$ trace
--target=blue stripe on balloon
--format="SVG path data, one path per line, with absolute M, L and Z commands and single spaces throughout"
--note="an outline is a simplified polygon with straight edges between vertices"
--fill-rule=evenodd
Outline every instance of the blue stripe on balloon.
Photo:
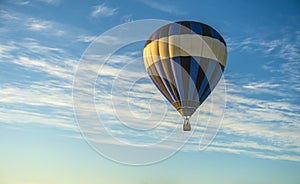
M 203 91 L 204 93 L 204 90 L 208 84 L 208 81 L 212 75 L 213 72 L 216 65 L 216 62 L 212 61 L 214 62 L 209 61 L 209 65 L 206 71 L 204 72 L 206 76 L 204 79 L 202 84 L 198 93 L 198 99 L 200 99 L 200 96 L 201 98 Z
M 208 96 L 208 94 L 209 96 L 211 92 L 211 88 L 209 88 L 204 96 L 199 100 L 200 104 L 201 104 L 205 101 Z
M 191 22 L 191 29 L 193 33 L 197 34 L 202 35 L 202 29 L 199 23 L 195 22 Z
M 183 100 L 184 98 L 184 93 L 182 81 L 181 63 L 180 57 L 175 57 L 170 59 L 171 67 L 173 72 L 176 85 L 177 91 L 178 89 L 180 99 Z
M 161 86 L 155 78 L 156 77 L 160 77 L 158 76 L 154 76 L 151 70 L 149 69 L 147 70 L 150 77 L 156 86 L 166 99 L 171 103 L 172 103 L 172 102 L 171 98 L 170 100 L 167 94 L 166 95 L 162 86 Z
M 162 64 L 161 62 L 163 61 L 157 61 L 159 62 L 155 62 L 156 67 L 157 71 L 161 78 L 161 79 L 163 82 L 167 90 L 171 96 L 174 102 L 175 100 L 176 102 L 176 98 L 173 92 L 169 82 L 167 79 L 167 78 L 163 70 Z
M 220 36 L 218 32 L 214 29 L 211 27 L 210 28 L 212 35 L 213 38 L 220 40 Z
M 199 68 L 199 63 L 198 65 L 200 58 L 198 57 L 191 57 L 190 72 L 189 91 L 188 89 L 188 100 L 193 100 L 193 97 L 196 86 L 198 72 Z
M 224 70 L 224 66 L 220 64 L 220 66 L 223 74 Z
M 216 86 L 221 77 L 223 73 L 223 70 L 220 64 L 219 63 L 216 67 L 216 70 L 218 66 L 219 67 L 218 70 L 219 71 L 218 74 L 211 83 L 210 86 L 210 88 L 205 94 L 202 98 L 201 100 L 200 98 L 201 103 L 208 97 L 211 92 Z

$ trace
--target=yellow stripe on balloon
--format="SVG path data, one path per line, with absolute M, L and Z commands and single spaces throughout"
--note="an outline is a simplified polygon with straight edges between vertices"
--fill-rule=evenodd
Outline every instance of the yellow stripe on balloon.
M 156 62 L 164 58 L 171 58 L 179 56 L 197 56 L 214 60 L 218 62 L 224 66 L 226 66 L 227 52 L 227 47 L 223 43 L 216 39 L 211 37 L 193 34 L 185 34 L 183 35 L 172 35 L 168 37 L 164 37 L 153 41 L 145 46 L 143 53 L 144 54 L 145 64 L 146 69 Z

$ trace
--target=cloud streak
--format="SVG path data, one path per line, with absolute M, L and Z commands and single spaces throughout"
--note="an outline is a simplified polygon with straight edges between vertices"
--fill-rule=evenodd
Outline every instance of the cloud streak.
M 63 25 L 53 21 L 38 19 L 40 18 L 30 17 L 9 11 L 3 10 L 1 12 L 0 10 L 1 20 L 7 25 L 6 29 L 10 29 L 11 30 L 6 30 L 11 32 L 20 31 L 24 34 L 25 30 L 26 30 L 30 33 L 33 31 L 37 33 L 46 34 L 47 35 L 63 36 L 65 33 L 66 26 Z
M 117 14 L 117 8 L 113 8 L 108 6 L 104 3 L 101 4 L 93 7 L 93 10 L 90 15 L 93 17 L 106 17 L 115 16 L 113 15 Z

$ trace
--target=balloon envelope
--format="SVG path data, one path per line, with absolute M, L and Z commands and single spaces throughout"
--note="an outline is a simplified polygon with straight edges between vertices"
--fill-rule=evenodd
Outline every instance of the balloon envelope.
M 160 91 L 182 116 L 188 119 L 205 100 L 216 86 L 222 75 L 225 67 L 227 58 L 227 49 L 225 41 L 217 31 L 208 25 L 199 22 L 189 21 L 181 21 L 168 24 L 153 32 L 144 46 L 143 55 L 145 67 L 152 81 Z

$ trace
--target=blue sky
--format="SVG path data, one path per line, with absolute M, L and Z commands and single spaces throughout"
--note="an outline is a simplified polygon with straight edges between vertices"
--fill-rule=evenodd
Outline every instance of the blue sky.
M 1 1 L 0 8 L 0 85 L 0 184 L 68 183 L 184 183 L 299 183 L 300 161 L 300 71 L 300 3 L 296 1 L 222 1 L 148 1 L 144 0 L 128 1 L 77 1 L 50 0 L 22 1 Z M 137 42 L 118 50 L 102 69 L 98 71 L 101 55 L 94 55 L 99 47 L 109 43 L 107 46 L 122 43 L 126 38 L 110 36 L 98 37 L 106 31 L 124 23 L 129 23 L 145 19 L 157 19 L 166 21 L 193 20 L 209 24 L 221 33 L 226 40 L 229 54 L 224 76 L 226 81 L 226 108 L 220 107 L 210 97 L 193 118 L 195 132 L 191 137 L 175 131 L 177 137 L 170 139 L 173 129 L 182 121 L 177 113 L 160 95 L 147 77 L 141 58 L 143 42 Z M 90 61 L 85 65 L 87 72 L 99 75 L 95 83 L 95 108 L 106 129 L 89 126 L 89 130 L 79 126 L 77 121 L 81 114 L 74 114 L 73 82 L 78 65 L 86 60 Z M 104 157 L 114 158 L 108 151 L 102 156 L 97 149 L 104 148 L 113 151 L 125 146 L 113 143 L 107 136 L 97 137 L 92 136 L 105 130 L 122 142 L 129 143 L 128 147 L 154 144 L 150 151 L 160 151 L 168 156 L 168 159 L 146 166 L 131 166 L 118 163 Z M 205 150 L 199 151 L 199 141 L 203 134 L 210 138 L 216 136 Z M 142 119 L 150 115 L 150 120 L 156 120 L 156 130 L 137 132 L 123 125 L 137 128 L 152 128 L 151 121 Z M 112 101 L 126 102 L 130 101 L 128 109 L 115 107 Z M 88 112 L 82 116 L 88 125 L 97 125 Z M 129 89 L 130 81 L 139 79 L 130 89 L 127 101 L 120 100 Z M 224 109 L 224 117 L 220 125 L 214 118 L 221 114 Z M 178 152 L 178 147 L 187 137 L 191 139 Z M 80 129 L 87 132 L 86 141 L 81 137 Z M 165 144 L 159 144 L 161 139 L 170 140 Z M 134 159 L 144 158 L 143 155 L 134 155 Z M 87 47 L 95 40 L 94 47 Z M 127 116 L 129 109 L 134 116 Z M 215 98 L 219 99 L 218 93 L 214 93 Z M 213 112 L 209 111 L 215 104 Z M 177 152 L 172 156 L 167 154 Z M 148 113 L 151 106 L 152 113 Z

